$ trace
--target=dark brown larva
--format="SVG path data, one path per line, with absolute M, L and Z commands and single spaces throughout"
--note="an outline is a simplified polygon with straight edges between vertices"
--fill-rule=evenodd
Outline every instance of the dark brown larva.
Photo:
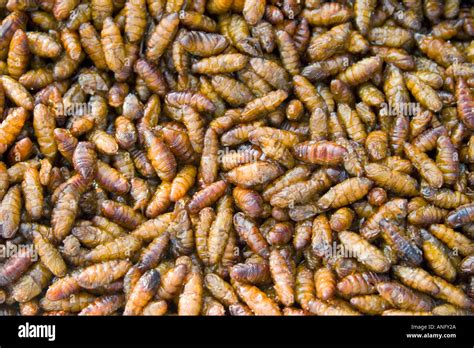
M 18 312 L 22 315 L 390 315 L 473 314 L 474 242 L 474 13 L 460 0 L 356 0 L 352 1 L 278 0 L 3 0 L 0 13 L 0 247 L 18 246 L 16 255 L 0 255 L 0 313 Z

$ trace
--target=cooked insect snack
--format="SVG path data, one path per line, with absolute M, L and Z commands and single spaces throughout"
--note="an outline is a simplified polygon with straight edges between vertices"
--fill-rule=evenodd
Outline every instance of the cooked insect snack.
M 355 0 L 351 1 L 287 0 L 0 0 L 0 246 L 10 254 L 0 256 L 0 314 L 37 315 L 147 315 L 474 315 L 474 7 L 465 0 Z

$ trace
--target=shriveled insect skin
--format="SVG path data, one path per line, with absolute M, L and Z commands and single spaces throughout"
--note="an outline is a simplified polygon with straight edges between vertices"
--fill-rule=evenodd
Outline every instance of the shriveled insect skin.
M 44 315 L 472 315 L 474 278 L 474 206 L 472 196 L 474 157 L 473 45 L 474 23 L 472 9 L 457 0 L 362 0 L 329 2 L 288 0 L 267 2 L 263 0 L 91 0 L 4 0 L 0 18 L 0 247 L 17 246 L 19 253 L 0 257 L 1 314 Z

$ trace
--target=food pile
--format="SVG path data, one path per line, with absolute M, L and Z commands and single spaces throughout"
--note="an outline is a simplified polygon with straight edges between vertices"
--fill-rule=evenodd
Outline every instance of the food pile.
M 312 0 L 2 0 L 0 6 L 0 304 L 0 315 L 444 315 L 471 315 L 474 308 L 474 6 L 455 0 L 363 0 L 328 2 Z

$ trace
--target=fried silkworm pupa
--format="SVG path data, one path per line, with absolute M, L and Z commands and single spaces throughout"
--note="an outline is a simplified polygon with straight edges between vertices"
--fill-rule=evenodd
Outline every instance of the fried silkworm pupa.
M 270 274 L 270 270 L 268 262 L 259 256 L 255 256 L 250 258 L 244 263 L 237 264 L 233 266 L 230 271 L 230 275 L 233 280 L 240 282 L 248 283 L 256 285 L 268 284 L 271 279 Z
M 322 209 L 339 208 L 355 202 L 365 196 L 373 186 L 373 182 L 366 178 L 350 178 L 334 186 L 325 194 L 318 200 L 318 206 Z
M 80 38 L 82 47 L 97 68 L 102 69 L 106 69 L 107 65 L 103 48 L 101 43 L 100 38 L 96 30 L 92 24 L 88 22 L 80 24 L 79 29 Z
M 389 220 L 382 220 L 380 224 L 382 232 L 382 236 L 387 243 L 389 245 L 394 249 L 400 259 L 401 259 L 410 265 L 419 265 L 423 260 L 422 253 L 420 249 L 411 241 L 404 235 L 404 232 L 401 227 Z
M 125 299 L 123 295 L 119 294 L 115 295 L 106 295 L 99 297 L 87 306 L 81 310 L 78 314 L 80 316 L 103 316 L 112 315 L 118 310 L 123 307 L 125 303 Z
M 25 199 L 25 208 L 29 215 L 33 220 L 37 220 L 41 218 L 43 211 L 43 200 L 44 198 L 43 191 L 38 171 L 34 167 L 30 167 L 25 171 L 24 178 L 22 184 L 22 189 L 23 195 Z
M 55 301 L 51 301 L 45 297 L 40 300 L 40 305 L 43 310 L 48 311 L 59 311 L 72 312 L 74 313 L 79 312 L 93 302 L 96 298 L 95 296 L 86 292 L 81 292 L 72 295 L 68 298 Z
M 464 78 L 461 77 L 456 79 L 456 89 L 455 87 L 457 106 L 458 116 L 465 126 L 472 130 L 474 127 L 474 113 L 472 109 L 473 102 L 473 98 L 469 88 Z
M 205 316 L 220 316 L 225 315 L 225 308 L 220 302 L 215 300 L 212 296 L 204 296 L 202 305 L 201 314 Z M 240 313 L 243 305 L 241 304 L 235 304 L 228 308 L 231 315 L 239 315 L 235 313 Z M 247 306 L 245 311 L 244 309 L 244 313 L 250 312 L 249 316 L 254 314 L 252 312 Z
M 79 201 L 80 195 L 84 192 L 88 185 L 81 177 L 72 177 L 77 180 L 77 186 L 74 181 L 65 185 L 64 189 L 60 192 L 51 216 L 51 224 L 53 231 L 54 238 L 58 241 L 62 241 L 70 232 L 74 224 L 79 208 Z
M 377 290 L 382 297 L 389 302 L 393 306 L 403 310 L 422 311 L 430 311 L 433 306 L 433 302 L 427 298 L 421 295 L 398 283 L 394 282 L 382 282 L 377 285 Z
M 137 237 L 146 242 L 149 242 L 163 233 L 168 229 L 174 216 L 174 213 L 167 213 L 161 215 L 154 219 L 149 220 L 143 223 L 136 228 L 131 234 Z
M 62 50 L 61 46 L 54 37 L 46 33 L 38 32 L 26 32 L 29 48 L 31 53 L 38 56 L 48 58 L 54 58 L 58 57 Z
M 281 66 L 273 61 L 261 58 L 254 57 L 250 59 L 250 65 L 257 75 L 258 75 L 271 85 L 277 89 L 288 91 L 290 87 L 290 77 L 287 71 Z
M 269 201 L 273 195 L 280 191 L 284 188 L 290 185 L 303 180 L 307 179 L 311 173 L 307 166 L 298 166 L 289 170 L 280 177 L 273 181 L 263 190 L 262 196 L 265 201 Z
M 277 140 L 287 147 L 293 146 L 300 141 L 298 135 L 291 131 L 292 130 L 288 131 L 283 129 L 279 129 L 271 127 L 258 126 L 249 132 L 248 138 L 251 142 L 255 144 L 259 144 L 259 138 L 264 137 L 269 137 Z
M 176 159 L 171 151 L 162 140 L 154 135 L 150 130 L 146 130 L 144 136 L 146 146 L 147 150 L 147 155 L 151 162 L 158 175 L 163 180 L 168 181 L 174 178 L 176 174 Z
M 355 102 L 355 98 L 350 87 L 347 83 L 342 81 L 338 79 L 334 79 L 333 81 L 332 79 L 330 86 L 330 90 L 332 94 L 334 97 L 335 101 L 341 104 L 346 104 L 353 105 Z
M 390 264 L 389 260 L 385 257 L 381 251 L 369 243 L 364 239 L 357 234 L 349 231 L 345 231 L 338 234 L 339 238 L 345 247 L 355 253 L 357 260 L 366 266 L 371 270 L 375 272 L 386 272 L 390 268 Z
M 42 292 L 44 288 L 46 288 L 52 278 L 52 274 L 41 262 L 37 262 L 19 279 L 15 283 L 12 288 L 12 296 L 17 302 L 23 303 L 31 300 Z
M 85 180 L 89 180 L 94 177 L 96 171 L 97 165 L 97 157 L 94 145 L 89 142 L 79 142 L 75 148 L 72 159 L 74 168 Z
M 195 167 L 191 165 L 185 165 L 173 180 L 170 189 L 169 198 L 173 203 L 184 197 L 189 189 L 193 186 L 197 172 Z
M 372 12 L 374 12 L 377 3 L 373 0 L 359 0 L 354 3 L 354 9 L 355 23 L 357 28 L 364 37 L 368 32 L 370 28 L 371 16 Z
M 204 145 L 199 170 L 199 177 L 201 182 L 205 185 L 209 185 L 216 181 L 218 176 L 219 166 L 218 161 L 219 145 L 219 141 L 217 133 L 210 127 L 206 132 L 204 140 Z
M 348 315 L 353 316 L 358 315 L 362 315 L 356 311 L 348 304 L 344 300 L 337 301 L 333 300 L 332 302 L 324 302 L 318 299 L 314 299 L 309 302 L 309 311 L 317 315 L 333 316 Z
M 469 315 L 469 311 L 464 309 L 459 308 L 456 306 L 447 303 L 445 304 L 439 305 L 433 308 L 432 311 L 433 315 L 446 316 L 462 316 Z
M 403 152 L 403 143 L 407 140 L 408 136 L 409 128 L 409 122 L 408 118 L 403 115 L 399 114 L 395 119 L 390 134 L 390 145 L 392 150 L 394 154 L 399 155 Z
M 209 265 L 209 257 L 207 247 L 207 240 L 209 231 L 212 224 L 215 218 L 215 214 L 213 209 L 210 207 L 202 209 L 199 213 L 199 217 L 194 227 L 195 231 L 194 238 L 195 236 L 195 244 L 197 254 L 199 258 L 205 265 Z
M 369 31 L 368 36 L 369 41 L 373 44 L 379 46 L 386 46 L 394 48 L 398 48 L 403 47 L 411 43 L 413 39 L 413 35 L 411 31 L 394 25 L 391 26 L 387 25 L 382 26 L 373 28 Z
M 26 13 L 22 11 L 14 11 L 7 15 L 3 20 L 1 25 L 5 33 L 1 41 L 0 46 L 0 50 L 2 57 L 6 57 L 8 49 L 9 43 L 17 29 L 26 30 L 26 24 L 28 17 Z
M 161 96 L 165 95 L 167 91 L 168 87 L 164 78 L 161 73 L 158 69 L 154 64 L 147 61 L 146 59 L 140 58 L 135 62 L 134 69 L 137 75 L 141 77 L 149 90 Z
M 147 3 L 143 0 L 134 0 L 132 1 L 127 1 L 125 4 L 125 23 L 124 30 L 126 39 L 130 42 L 133 43 L 139 42 L 143 36 L 145 32 L 147 22 L 146 15 L 146 11 L 143 11 Z
M 247 215 L 252 218 L 257 218 L 261 216 L 264 212 L 264 204 L 263 200 L 261 196 L 258 192 L 254 190 L 237 187 L 235 187 L 233 191 L 233 196 L 237 207 L 241 210 Z
M 251 121 L 265 114 L 270 113 L 276 110 L 280 104 L 289 96 L 286 92 L 282 90 L 276 90 L 278 91 L 273 91 L 261 97 L 248 102 L 244 109 L 243 109 L 240 117 L 242 121 Z
M 79 141 L 69 132 L 71 131 L 61 128 L 55 128 L 54 131 L 54 139 L 57 145 L 59 153 L 68 160 L 72 162 L 73 153 Z
M 21 216 L 22 202 L 21 189 L 19 185 L 15 185 L 10 187 L 3 198 L 2 202 L 0 206 L 0 233 L 3 238 L 9 239 L 13 237 L 18 230 L 20 224 Z
M 349 208 L 348 207 L 344 207 L 339 209 L 332 214 L 330 219 L 330 223 L 331 229 L 337 232 L 340 232 L 344 230 L 348 230 L 352 224 L 353 220 L 355 216 L 354 212 Z
M 270 315 L 468 315 L 472 309 L 474 286 L 472 193 L 474 160 L 472 101 L 474 46 L 469 40 L 474 32 L 472 11 L 455 0 L 404 0 L 399 4 L 393 1 L 357 0 L 353 3 L 307 0 L 304 7 L 296 0 L 266 3 L 262 0 L 169 0 L 95 0 L 81 5 L 77 0 L 4 0 L 0 36 L 0 154 L 5 154 L 0 166 L 0 242 L 39 252 L 40 260 L 4 257 L 0 272 L 2 314 L 93 315 L 131 315 Z
M 21 248 L 20 251 L 11 257 L 1 266 L 0 271 L 0 283 L 2 287 L 8 285 L 12 283 L 16 280 L 21 277 L 33 262 L 33 256 L 30 249 Z
M 311 81 L 317 81 L 322 80 L 330 76 L 336 75 L 352 64 L 352 56 L 348 54 L 337 54 L 325 60 L 315 62 L 303 68 L 300 74 L 305 77 Z
M 204 95 L 199 93 L 183 92 L 171 92 L 166 95 L 166 103 L 174 107 L 179 108 L 184 105 L 187 105 L 192 107 L 199 112 L 212 113 L 216 112 L 216 107 L 211 100 Z
M 259 139 L 258 143 L 263 152 L 265 156 L 276 161 L 280 163 L 284 166 L 288 168 L 294 167 L 295 163 L 293 156 L 288 148 L 283 144 L 277 141 L 276 139 L 268 137 L 263 137 Z
M 151 301 L 143 308 L 142 315 L 147 316 L 160 316 L 166 314 L 168 307 L 167 302 L 162 300 L 157 300 L 159 301 Z
M 306 248 L 310 243 L 312 235 L 312 222 L 310 219 L 306 220 L 305 220 L 297 222 L 295 228 L 295 233 L 293 237 L 293 245 L 297 251 Z
M 116 155 L 119 149 L 119 146 L 113 136 L 101 130 L 94 130 L 88 134 L 88 140 L 95 145 L 96 150 L 100 153 L 107 155 Z
M 280 53 L 283 65 L 288 72 L 293 75 L 299 74 L 301 67 L 299 56 L 295 43 L 290 35 L 286 31 L 282 30 L 278 30 L 276 33 L 276 40 Z
M 435 296 L 458 307 L 465 309 L 472 307 L 472 300 L 466 295 L 464 291 L 452 284 L 439 277 L 433 276 L 434 281 L 440 290 Z
M 37 231 L 33 231 L 33 242 L 36 249 L 42 262 L 54 275 L 58 277 L 62 277 L 66 274 L 67 270 L 66 264 L 58 250 L 55 246 Z
M 347 150 L 343 147 L 333 142 L 327 141 L 308 141 L 310 142 L 299 143 L 293 147 L 293 151 L 295 155 L 298 159 L 312 164 L 329 165 L 334 165 L 342 163 L 343 157 L 347 154 Z
M 336 292 L 336 277 L 333 271 L 328 268 L 322 267 L 315 272 L 314 277 L 316 292 L 317 297 L 322 300 L 328 300 L 334 296 Z
M 446 279 L 453 282 L 456 277 L 457 273 L 456 269 L 450 258 L 448 254 L 448 250 L 441 242 L 426 231 L 421 229 L 421 235 L 423 239 L 423 254 L 429 266 L 433 271 L 437 275 Z
M 246 164 L 233 169 L 227 173 L 226 179 L 230 182 L 238 186 L 245 188 L 251 188 L 258 185 L 266 184 L 270 182 L 274 179 L 282 174 L 281 167 L 273 163 L 268 162 L 264 161 L 259 161 L 247 164 Z
M 377 185 L 389 191 L 395 192 L 397 194 L 401 196 L 415 196 L 419 194 L 419 190 L 418 183 L 415 179 L 408 175 L 398 171 L 392 170 L 389 168 L 380 164 L 374 163 L 370 163 L 365 166 L 365 170 L 367 178 L 374 181 Z
M 177 129 L 173 129 L 173 127 L 167 127 L 165 126 L 158 131 L 158 134 L 162 136 L 166 144 L 170 149 L 177 159 L 186 163 L 192 162 L 195 158 L 196 155 L 188 135 L 185 131 Z M 136 159 L 135 161 L 138 162 L 137 169 L 141 169 L 145 173 L 149 173 L 148 167 L 151 165 L 145 164 L 146 157 L 144 159 L 140 152 L 132 149 L 132 153 Z M 150 176 L 151 174 L 146 175 Z
M 441 110 L 443 105 L 441 100 L 436 92 L 432 87 L 425 83 L 415 75 L 407 73 L 404 76 L 406 85 L 412 94 L 424 108 L 426 108 L 434 112 L 438 112 Z
M 135 144 L 137 140 L 137 131 L 133 122 L 129 119 L 123 116 L 120 116 L 115 119 L 115 137 L 118 144 L 121 148 L 126 149 L 131 149 Z
M 126 232 L 123 228 L 104 217 L 100 216 L 95 216 L 90 219 L 93 225 L 93 226 L 106 231 L 115 238 L 125 236 Z
M 387 133 L 381 130 L 377 130 L 379 131 L 374 131 L 369 133 L 366 139 L 365 144 L 366 149 L 370 158 L 376 161 L 386 158 L 388 154 L 388 137 Z
M 226 306 L 231 306 L 229 305 L 235 304 L 239 302 L 237 295 L 231 285 L 217 275 L 212 273 L 208 273 L 204 278 L 204 285 L 209 291 L 218 301 Z
M 0 199 L 4 199 L 3 198 L 8 190 L 9 186 L 9 179 L 7 166 L 2 162 L 0 162 Z
M 263 292 L 258 288 L 254 286 L 242 283 L 235 282 L 234 286 L 240 298 L 248 305 L 255 315 L 281 315 L 278 305 Z
M 448 211 L 444 209 L 439 208 L 433 205 L 428 204 L 420 207 L 410 212 L 408 216 L 408 222 L 414 225 L 419 226 L 426 226 L 430 224 L 442 222 L 445 218 L 448 213 Z
M 370 204 L 374 206 L 380 206 L 387 202 L 388 198 L 387 192 L 383 189 L 379 187 L 374 187 L 376 188 L 371 189 L 368 194 L 367 199 L 369 203 Z
M 232 226 L 233 203 L 230 195 L 225 195 L 219 199 L 217 206 L 216 217 L 212 223 L 208 234 L 207 245 L 207 249 L 209 257 L 209 263 L 213 265 L 217 264 L 221 259 L 225 250 L 226 244 L 229 237 Z
M 465 60 L 464 55 L 454 46 L 450 43 L 438 38 L 433 37 L 433 36 L 416 33 L 414 36 L 418 46 L 422 52 L 442 66 L 447 67 L 454 63 L 463 63 Z
M 286 262 L 284 257 L 278 249 L 272 249 L 269 259 L 269 263 L 271 276 L 274 282 L 275 289 L 281 303 L 282 303 L 286 306 L 292 305 L 295 299 L 294 289 L 295 285 L 295 280 L 293 275 Z
M 57 278 L 49 287 L 46 292 L 45 296 L 48 300 L 55 301 L 67 298 L 71 295 L 80 291 L 81 288 L 75 278 L 74 273 L 71 275 L 67 275 L 62 278 Z
M 363 295 L 361 296 L 356 296 L 350 299 L 350 303 L 359 311 L 366 314 L 373 315 L 381 314 L 393 306 L 386 300 L 382 297 L 378 295 Z
M 368 52 L 370 47 L 369 43 L 361 34 L 356 31 L 352 31 L 349 37 L 349 41 L 346 45 L 347 50 L 351 53 L 356 54 L 363 54 Z
M 154 218 L 167 210 L 171 202 L 170 197 L 171 187 L 171 183 L 163 181 L 156 189 L 150 200 L 147 205 L 145 212 L 145 215 L 150 218 Z
M 227 186 L 225 181 L 221 180 L 214 183 L 204 188 L 200 191 L 196 192 L 191 199 L 188 204 L 188 209 L 191 214 L 197 213 L 202 209 L 213 204 L 222 197 L 225 193 Z
M 151 269 L 143 274 L 139 279 L 136 284 L 133 288 L 127 301 L 125 305 L 124 315 L 137 315 L 141 314 L 144 308 L 153 297 L 156 291 L 160 284 L 161 280 L 160 272 L 155 269 Z
M 307 310 L 309 307 L 309 302 L 316 298 L 315 286 L 313 276 L 313 272 L 304 264 L 300 264 L 296 270 L 295 291 L 295 300 L 303 309 Z
M 350 23 L 345 23 L 333 27 L 328 31 L 322 34 L 311 40 L 308 49 L 308 54 L 313 61 L 320 61 L 325 60 L 329 58 L 335 54 L 338 50 L 342 49 L 349 36 L 350 32 Z
M 269 246 L 255 222 L 244 215 L 243 213 L 239 212 L 234 215 L 233 220 L 233 224 L 235 229 L 238 234 L 247 244 L 252 251 L 264 258 L 268 258 L 270 254 Z
M 329 188 L 334 183 L 339 182 L 338 171 L 327 170 L 325 169 L 321 169 L 314 172 L 311 178 L 302 180 L 290 184 L 286 187 L 281 189 L 270 198 L 270 204 L 275 207 L 297 209 L 296 204 L 309 204 L 301 206 L 304 212 L 306 206 L 310 210 L 316 213 L 320 212 L 321 210 L 315 202 L 311 202 L 313 196 Z M 283 183 L 283 178 L 281 183 Z
M 3 121 L 0 125 L 0 134 L 1 138 L 0 143 L 0 153 L 2 154 L 7 151 L 8 146 L 12 144 L 21 131 L 23 127 L 28 116 L 28 112 L 22 107 L 11 109 L 8 115 Z
M 100 185 L 107 191 L 121 195 L 128 193 L 130 189 L 130 185 L 126 178 L 118 171 L 111 167 L 107 164 L 99 160 L 96 162 L 97 168 L 95 178 Z
M 248 61 L 248 57 L 242 54 L 237 53 L 233 54 L 223 54 L 203 59 L 193 64 L 191 68 L 192 72 L 200 74 L 215 74 L 230 73 L 235 72 L 241 70 L 246 66 Z
M 97 246 L 97 245 L 112 241 L 114 238 L 111 234 L 101 229 L 94 226 L 88 225 L 82 226 L 77 226 L 72 229 L 72 233 L 84 246 L 92 248 Z
M 474 250 L 474 244 L 465 236 L 461 233 L 457 232 L 450 228 L 445 225 L 435 224 L 430 226 L 429 230 L 435 237 L 439 239 L 451 249 L 458 250 L 461 255 L 466 256 L 473 254 Z
M 466 204 L 459 207 L 455 210 L 449 213 L 447 217 L 446 218 L 446 223 L 449 227 L 456 228 L 469 223 L 473 220 L 474 206 L 473 204 L 469 203 L 470 204 Z
M 247 0 L 244 2 L 243 15 L 245 19 L 249 25 L 255 25 L 263 18 L 265 11 L 265 1 L 257 0 Z
M 159 236 L 154 239 L 141 253 L 138 262 L 138 266 L 137 266 L 139 270 L 144 271 L 148 270 L 157 266 L 160 260 L 164 254 L 168 245 L 170 237 L 168 231 Z
M 429 294 L 434 295 L 438 294 L 440 290 L 433 278 L 428 272 L 421 268 L 415 268 L 411 267 L 394 265 L 392 268 L 393 272 L 400 281 L 404 284 L 416 290 Z
M 374 73 L 380 69 L 382 65 L 382 59 L 378 56 L 363 59 L 355 63 L 339 74 L 337 77 L 341 81 L 353 86 L 360 84 L 367 81 L 371 78 L 373 73 Z
M 178 315 L 196 316 L 200 314 L 202 305 L 203 289 L 203 282 L 201 273 L 197 270 L 192 270 L 187 277 L 182 292 L 179 297 L 178 306 Z
M 435 162 L 422 152 L 414 146 L 408 143 L 404 143 L 403 147 L 406 155 L 417 169 L 422 177 L 427 181 L 429 185 L 435 188 L 440 188 L 443 183 L 443 175 L 440 169 L 436 166 Z
M 474 272 L 474 257 L 470 256 L 469 256 L 465 258 L 464 258 L 461 263 L 459 267 L 461 272 L 467 274 L 473 274 Z
M 213 56 L 220 53 L 226 49 L 229 44 L 228 40 L 222 35 L 214 33 L 207 33 L 200 31 L 190 31 L 181 37 L 179 41 L 186 51 L 194 55 L 202 57 L 208 57 Z
M 30 57 L 30 54 L 27 37 L 25 31 L 19 28 L 15 32 L 10 42 L 10 48 L 9 48 L 7 61 L 8 73 L 14 78 L 18 78 L 25 73 L 27 68 Z
M 175 297 L 181 290 L 184 284 L 185 279 L 188 273 L 188 267 L 184 264 L 177 264 L 177 265 L 168 270 L 161 275 L 161 282 L 156 294 L 159 299 L 169 300 Z
M 388 276 L 387 275 L 371 272 L 365 272 L 361 273 L 357 273 L 349 275 L 340 280 L 337 284 L 337 288 L 339 292 L 344 296 L 351 297 L 359 295 L 375 294 L 377 291 L 376 287 L 378 283 L 388 280 Z
M 123 277 L 131 266 L 130 261 L 120 260 L 112 260 L 92 265 L 75 274 L 75 278 L 77 282 L 82 288 L 89 289 L 94 289 L 103 286 L 107 285 L 120 278 Z
M 99 245 L 93 249 L 88 252 L 85 256 L 85 260 L 92 262 L 96 262 L 127 258 L 132 256 L 142 245 L 142 241 L 138 238 L 132 235 L 126 235 L 126 236 L 118 238 L 112 241 Z

